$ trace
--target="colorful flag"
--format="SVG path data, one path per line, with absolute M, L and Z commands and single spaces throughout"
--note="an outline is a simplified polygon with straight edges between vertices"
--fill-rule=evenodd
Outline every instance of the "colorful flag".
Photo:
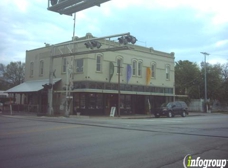
M 128 83 L 132 75 L 132 68 L 130 64 L 128 64 L 127 67 L 127 83 Z
M 113 62 L 110 62 L 109 71 L 109 82 L 110 82 L 113 76 L 114 72 L 114 66 Z
M 150 83 L 151 77 L 152 72 L 150 67 L 147 67 L 146 70 L 146 85 L 148 85 Z

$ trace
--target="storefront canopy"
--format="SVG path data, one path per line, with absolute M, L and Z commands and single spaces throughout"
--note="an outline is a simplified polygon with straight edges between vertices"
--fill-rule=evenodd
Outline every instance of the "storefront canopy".
M 43 86 L 41 85 L 47 84 L 49 83 L 49 79 L 45 79 L 43 80 L 39 80 L 27 81 L 16 86 L 4 92 L 9 93 L 18 93 L 31 92 L 35 92 L 39 91 L 43 89 Z M 60 78 L 54 78 L 53 80 L 53 84 L 54 84 L 62 79 Z

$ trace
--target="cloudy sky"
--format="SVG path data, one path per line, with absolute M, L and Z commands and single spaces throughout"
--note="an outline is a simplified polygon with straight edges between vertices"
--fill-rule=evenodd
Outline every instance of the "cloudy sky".
M 206 52 L 210 54 L 207 58 L 208 62 L 213 63 L 224 63 L 228 61 L 228 0 L 173 0 L 112 0 L 101 5 L 101 7 L 94 7 L 80 12 L 76 14 L 76 36 L 80 37 L 84 36 L 88 32 L 92 33 L 94 36 L 99 37 L 129 32 L 138 39 L 136 45 L 152 47 L 156 50 L 167 52 L 175 52 L 175 61 L 184 60 L 199 63 L 204 60 L 204 56 L 199 52 Z M 47 0 L 1 0 L 0 7 L 1 14 L 0 21 L 0 63 L 7 64 L 12 61 L 20 61 L 25 62 L 25 51 L 33 49 L 43 47 L 45 43 L 54 44 L 70 40 L 73 35 L 73 17 L 59 14 L 47 10 Z

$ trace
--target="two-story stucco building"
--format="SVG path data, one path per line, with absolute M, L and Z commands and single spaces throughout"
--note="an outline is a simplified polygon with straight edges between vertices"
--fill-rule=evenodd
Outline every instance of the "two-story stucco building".
M 131 44 L 127 44 L 131 48 L 126 50 L 101 50 L 103 49 L 117 46 L 121 46 L 118 41 L 112 41 L 105 39 L 98 40 L 101 45 L 93 49 L 86 47 L 85 42 L 79 42 L 82 40 L 93 38 L 93 36 L 88 32 L 84 38 L 74 38 L 74 41 L 79 41 L 76 45 L 72 41 L 61 43 L 64 44 L 72 43 L 69 47 L 64 46 L 54 52 L 51 45 L 27 51 L 26 52 L 25 82 L 7 91 L 11 93 L 19 93 L 23 99 L 21 102 L 27 104 L 37 105 L 38 109 L 43 112 L 47 111 L 48 100 L 47 91 L 42 85 L 49 83 L 49 75 L 52 64 L 50 64 L 50 56 L 60 55 L 53 59 L 53 71 L 50 72 L 53 77 L 53 108 L 55 113 L 59 113 L 64 112 L 66 96 L 66 89 L 70 94 L 72 100 L 70 104 L 71 114 L 75 114 L 79 112 L 83 115 L 106 115 L 110 114 L 110 110 L 113 106 L 117 107 L 119 102 L 121 115 L 126 114 L 147 114 L 149 103 L 152 109 L 168 101 L 173 100 L 175 90 L 174 85 L 174 53 L 166 53 L 149 48 Z M 69 51 L 76 50 L 77 54 L 63 55 Z M 120 93 L 120 101 L 118 101 L 118 93 Z M 87 50 L 91 51 L 88 53 L 84 52 Z

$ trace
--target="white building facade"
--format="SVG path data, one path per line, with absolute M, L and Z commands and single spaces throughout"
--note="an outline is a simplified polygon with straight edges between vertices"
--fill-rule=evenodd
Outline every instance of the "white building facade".
M 91 49 L 86 47 L 84 42 L 75 44 L 72 47 L 78 54 L 60 57 L 68 50 L 67 47 L 62 47 L 59 51 L 55 51 L 53 55 L 61 55 L 53 59 L 53 70 L 51 74 L 53 78 L 53 109 L 54 113 L 63 113 L 66 105 L 66 89 L 73 100 L 69 104 L 71 109 L 70 113 L 75 114 L 79 112 L 83 115 L 109 115 L 111 107 L 115 107 L 120 106 L 120 115 L 135 114 L 148 114 L 150 108 L 153 109 L 159 106 L 163 103 L 173 100 L 175 91 L 174 82 L 174 53 L 168 53 L 157 51 L 152 48 L 143 47 L 138 45 L 126 44 L 131 48 L 126 50 L 108 51 L 101 50 L 113 46 L 121 46 L 118 42 L 102 39 L 98 41 L 102 45 L 98 48 Z M 52 46 L 46 45 L 45 47 L 32 50 L 26 51 L 25 83 L 40 83 L 41 87 L 36 86 L 34 90 L 19 89 L 18 86 L 9 90 L 10 93 L 18 93 L 24 96 L 23 103 L 36 105 L 40 112 L 46 113 L 48 104 L 48 97 L 47 90 L 43 89 L 42 85 L 49 82 L 49 77 L 51 65 L 50 58 L 53 54 Z M 89 32 L 85 37 L 73 39 L 76 41 L 93 38 Z M 90 53 L 84 54 L 86 50 L 90 50 Z M 120 93 L 120 101 L 118 101 L 118 93 Z M 71 43 L 72 41 L 62 43 L 65 44 Z

